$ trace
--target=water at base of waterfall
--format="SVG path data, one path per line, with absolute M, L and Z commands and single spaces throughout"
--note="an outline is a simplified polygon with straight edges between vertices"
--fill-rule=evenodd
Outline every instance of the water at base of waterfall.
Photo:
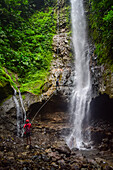
M 90 130 L 86 129 L 88 126 L 89 111 L 91 98 L 91 83 L 90 79 L 89 60 L 89 48 L 87 40 L 86 25 L 85 16 L 84 11 L 83 0 L 71 0 L 71 8 L 72 26 L 72 30 L 73 34 L 72 34 L 74 50 L 75 60 L 75 65 L 74 88 L 72 94 L 71 107 L 70 105 L 71 111 L 71 118 L 73 126 L 70 134 L 67 138 L 67 143 L 68 145 L 71 149 L 75 147 L 79 149 L 89 148 L 88 147 L 90 140 Z

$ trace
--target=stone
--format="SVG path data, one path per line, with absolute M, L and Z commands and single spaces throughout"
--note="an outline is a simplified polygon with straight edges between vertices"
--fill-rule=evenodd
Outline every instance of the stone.
M 62 158 L 61 160 L 58 160 L 58 165 L 59 163 L 60 167 L 64 168 L 66 163 L 65 162 Z
M 50 161 L 50 157 L 46 156 L 47 155 L 42 155 L 42 157 L 43 161 L 48 162 Z
M 58 165 L 54 162 L 52 162 L 51 165 L 56 168 L 58 168 Z
M 80 169 L 79 165 L 73 164 L 72 163 L 71 168 L 73 170 L 79 170 Z
M 39 156 L 36 155 L 35 154 L 32 158 L 32 160 L 34 160 Z
M 68 146 L 60 146 L 62 147 L 58 146 L 60 147 L 56 147 L 56 150 L 61 154 L 62 153 L 63 154 L 67 154 L 65 155 L 69 156 L 71 152 Z
M 33 146 L 37 149 L 39 149 L 41 148 L 37 145 Z

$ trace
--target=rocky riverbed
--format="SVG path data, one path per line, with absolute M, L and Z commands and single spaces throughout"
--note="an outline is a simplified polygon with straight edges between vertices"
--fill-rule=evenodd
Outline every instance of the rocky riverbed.
M 100 141 L 96 142 L 94 139 L 94 144 L 93 149 L 85 150 L 80 151 L 75 148 L 70 150 L 66 143 L 65 138 L 66 134 L 68 134 L 70 130 L 70 125 L 67 120 L 69 119 L 68 113 L 59 111 L 52 113 L 47 113 L 43 116 L 37 116 L 32 125 L 32 136 L 31 134 L 32 142 L 32 146 L 26 145 L 26 139 L 17 137 L 13 132 L 9 132 L 6 130 L 5 132 L 1 132 L 0 137 L 0 170 L 4 169 L 7 170 L 19 169 L 26 170 L 36 169 L 43 170 L 54 170 L 58 169 L 65 170 L 93 170 L 91 169 L 100 170 L 104 169 L 109 170 L 113 169 L 113 147 L 112 149 L 113 143 L 113 138 L 112 140 L 113 134 L 112 125 L 107 123 L 103 125 L 103 122 L 99 123 L 95 122 L 96 123 L 92 122 L 91 127 L 90 126 L 94 138 L 98 134 L 104 133 L 105 135 L 102 136 L 102 140 Z M 109 130 L 109 134 L 107 135 L 108 130 Z M 108 136 L 111 136 L 109 140 Z M 108 142 L 112 142 L 109 145 Z M 99 146 L 98 142 L 100 142 Z

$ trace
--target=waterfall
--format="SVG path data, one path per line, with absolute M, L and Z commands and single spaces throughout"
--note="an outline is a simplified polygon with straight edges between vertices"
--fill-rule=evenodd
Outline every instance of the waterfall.
M 19 89 L 18 88 L 19 94 L 20 105 L 18 100 L 18 98 L 17 100 L 16 93 L 17 93 L 15 89 L 14 88 L 13 86 L 14 92 L 13 99 L 16 107 L 17 121 L 17 136 L 21 136 L 22 137 L 24 132 L 23 127 L 24 124 L 26 119 L 26 113 L 23 103 L 22 97 Z
M 22 116 L 19 103 L 16 96 L 16 91 L 13 87 L 14 91 L 14 93 L 13 98 L 16 108 L 17 113 L 16 111 L 17 117 L 17 136 L 21 136 L 21 126 Z
M 72 131 L 70 134 L 70 135 L 67 140 L 67 143 L 71 149 L 72 148 L 75 147 L 81 149 L 89 142 L 90 138 L 90 134 L 88 131 L 87 136 L 84 135 L 84 119 L 87 125 L 88 124 L 89 110 L 91 98 L 91 83 L 90 79 L 89 60 L 89 48 L 87 40 L 86 25 L 85 16 L 84 11 L 83 0 L 71 0 L 71 14 L 72 20 L 73 44 L 74 48 L 75 64 L 75 69 L 74 84 L 75 84 L 72 95 L 71 108 L 72 119 L 74 120 L 73 125 Z
M 21 105 L 24 115 L 24 124 L 26 120 L 26 113 L 23 102 L 20 90 L 18 88 L 19 93 L 19 97 Z

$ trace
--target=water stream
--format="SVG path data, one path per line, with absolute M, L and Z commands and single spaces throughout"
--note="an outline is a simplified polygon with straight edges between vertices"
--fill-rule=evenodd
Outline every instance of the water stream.
M 20 108 L 20 106 L 18 100 L 16 96 L 16 91 L 13 87 L 14 91 L 13 99 L 16 107 L 17 123 L 17 136 L 21 136 L 21 128 L 22 114 Z
M 26 118 L 26 113 L 23 103 L 22 97 L 19 89 L 18 88 L 19 93 L 19 97 L 20 103 L 18 100 L 16 95 L 17 93 L 17 91 L 13 88 L 14 89 L 14 93 L 13 98 L 16 108 L 17 122 L 17 136 L 19 137 L 23 137 L 24 131 L 23 126 L 25 122 Z
M 20 90 L 18 88 L 19 93 L 19 97 L 21 105 L 24 115 L 23 114 L 24 124 L 26 120 L 26 112 L 24 106 L 23 101 Z
M 91 98 L 91 82 L 90 78 L 89 61 L 89 48 L 87 40 L 86 23 L 84 11 L 83 0 L 71 0 L 71 14 L 72 20 L 73 44 L 74 48 L 75 64 L 75 69 L 74 84 L 75 84 L 72 95 L 71 108 L 71 113 L 74 121 L 73 122 L 73 126 L 72 131 L 70 135 L 67 140 L 67 143 L 71 149 L 75 147 L 80 149 L 84 148 L 84 145 L 88 144 L 88 143 L 90 140 L 90 132 L 88 132 L 86 136 L 85 136 L 83 132 L 84 128 L 83 125 L 84 119 L 87 125 L 88 124 L 89 110 Z

